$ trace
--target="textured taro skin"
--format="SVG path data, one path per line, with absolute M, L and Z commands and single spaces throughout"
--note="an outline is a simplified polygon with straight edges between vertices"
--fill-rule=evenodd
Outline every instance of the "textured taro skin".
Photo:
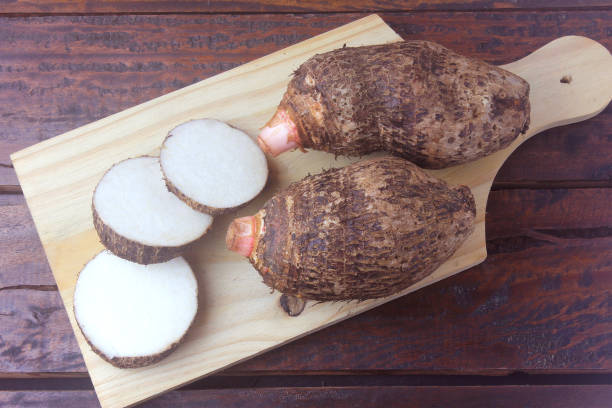
M 341 155 L 360 156 L 370 152 L 382 150 L 409 160 L 425 168 L 441 168 L 466 162 L 488 155 L 509 145 L 520 133 L 528 129 L 530 111 L 528 82 L 512 73 L 479 60 L 463 56 L 435 43 L 424 41 L 404 41 L 390 44 L 339 49 L 312 57 L 298 68 L 291 81 L 279 107 L 286 110 L 296 124 L 302 147 L 325 151 Z
M 396 157 L 383 157 L 359 162 L 344 168 L 329 170 L 294 183 L 268 201 L 257 215 L 263 218 L 263 230 L 250 257 L 250 261 L 260 273 L 267 285 L 286 294 L 320 301 L 376 298 L 391 295 L 426 277 L 451 256 L 472 231 L 476 212 L 474 199 L 469 188 L 465 186 L 452 187 L 445 182 L 432 177 L 410 162 Z

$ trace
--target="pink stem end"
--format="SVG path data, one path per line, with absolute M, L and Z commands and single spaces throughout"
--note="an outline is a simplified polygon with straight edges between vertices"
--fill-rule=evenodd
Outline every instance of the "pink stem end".
M 226 245 L 228 249 L 236 252 L 246 257 L 250 257 L 255 245 L 255 241 L 257 233 L 257 222 L 255 216 L 248 216 L 235 219 L 228 228 L 226 236 Z
M 280 108 L 274 116 L 262 130 L 258 138 L 258 142 L 263 151 L 274 157 L 282 153 L 296 148 L 300 146 L 298 132 L 295 124 L 286 111 Z

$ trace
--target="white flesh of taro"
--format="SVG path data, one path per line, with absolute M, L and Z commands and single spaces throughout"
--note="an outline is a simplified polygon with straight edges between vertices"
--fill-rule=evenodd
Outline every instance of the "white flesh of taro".
M 191 268 L 182 257 L 160 264 L 141 265 L 120 258 L 107 251 L 102 251 L 83 268 L 79 275 L 74 294 L 74 310 L 76 319 L 84 335 L 97 352 L 108 360 L 126 358 L 155 356 L 175 346 L 187 332 L 197 312 L 197 283 Z
M 176 247 L 188 244 L 202 236 L 209 228 L 213 220 L 211 216 L 194 210 L 167 190 L 160 167 L 158 158 L 145 156 L 125 160 L 115 165 L 103 176 L 94 193 L 94 206 L 102 222 L 118 234 L 130 240 L 149 246 Z
M 164 142 L 160 156 L 161 166 L 167 181 L 178 191 L 178 195 L 196 209 L 215 214 L 247 203 L 260 193 L 267 181 L 268 171 L 265 155 L 254 141 L 245 133 L 222 122 L 211 119 L 201 119 L 183 123 L 172 130 Z

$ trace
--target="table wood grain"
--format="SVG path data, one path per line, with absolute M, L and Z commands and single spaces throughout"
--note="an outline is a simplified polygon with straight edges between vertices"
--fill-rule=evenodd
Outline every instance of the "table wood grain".
M 517 9 L 535 10 L 542 9 L 567 9 L 605 7 L 611 5 L 605 0 L 464 0 L 363 0 L 359 1 L 343 0 L 317 0 L 305 2 L 297 0 L 218 0 L 205 2 L 190 0 L 169 1 L 165 0 L 129 0 L 105 2 L 93 2 L 85 0 L 53 0 L 31 1 L 16 0 L 5 5 L 5 12 L 17 14 L 43 14 L 48 15 L 68 13 L 137 13 L 268 13 L 272 12 L 287 13 L 340 12 L 419 11 L 461 10 L 466 11 Z
M 519 406 L 526 405 L 574 407 L 606 406 L 612 396 L 612 316 L 610 312 L 612 292 L 612 107 L 589 121 L 549 130 L 523 144 L 500 170 L 487 206 L 487 262 L 463 273 L 232 368 L 202 382 L 151 401 L 147 406 L 312 406 L 357 406 Z M 12 152 L 223 71 L 376 11 L 405 39 L 428 39 L 496 64 L 510 62 L 562 35 L 585 35 L 612 49 L 612 4 L 608 1 L 360 1 L 299 2 L 275 0 L 262 1 L 169 2 L 152 0 L 97 3 L 81 1 L 12 2 L 0 4 L 0 406 L 97 406 L 83 363 L 33 225 L 7 156 Z
M 387 387 L 308 387 L 252 389 L 238 389 L 174 391 L 141 405 L 148 408 L 163 408 L 172 407 L 199 408 L 205 406 L 235 408 L 249 407 L 256 408 L 297 408 L 318 406 L 344 408 L 351 408 L 355 406 L 417 408 L 429 406 L 475 407 L 494 406 L 498 408 L 514 408 L 524 406 L 534 406 L 564 408 L 572 408 L 577 406 L 606 407 L 612 395 L 612 386 L 544 386 L 535 388 L 528 386 L 502 386 L 494 387 L 478 386 L 456 387 L 411 387 L 407 386 Z M 78 408 L 95 405 L 97 401 L 93 391 L 40 391 L 34 392 L 15 391 L 11 392 L 0 392 L 0 404 L 6 408 L 21 408 L 25 406 L 43 406 L 49 408 Z

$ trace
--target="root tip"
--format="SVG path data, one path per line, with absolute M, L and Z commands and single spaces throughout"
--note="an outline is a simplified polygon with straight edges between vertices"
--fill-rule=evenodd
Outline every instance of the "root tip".
M 294 122 L 284 110 L 279 109 L 271 120 L 262 130 L 258 138 L 258 142 L 263 151 L 274 157 L 284 152 L 295 149 L 300 146 L 298 133 Z
M 256 227 L 256 220 L 255 216 L 248 216 L 246 217 L 238 218 L 233 221 L 228 228 L 226 236 L 226 247 L 230 250 L 238 253 L 246 257 L 250 256 L 253 250 L 257 232 Z

